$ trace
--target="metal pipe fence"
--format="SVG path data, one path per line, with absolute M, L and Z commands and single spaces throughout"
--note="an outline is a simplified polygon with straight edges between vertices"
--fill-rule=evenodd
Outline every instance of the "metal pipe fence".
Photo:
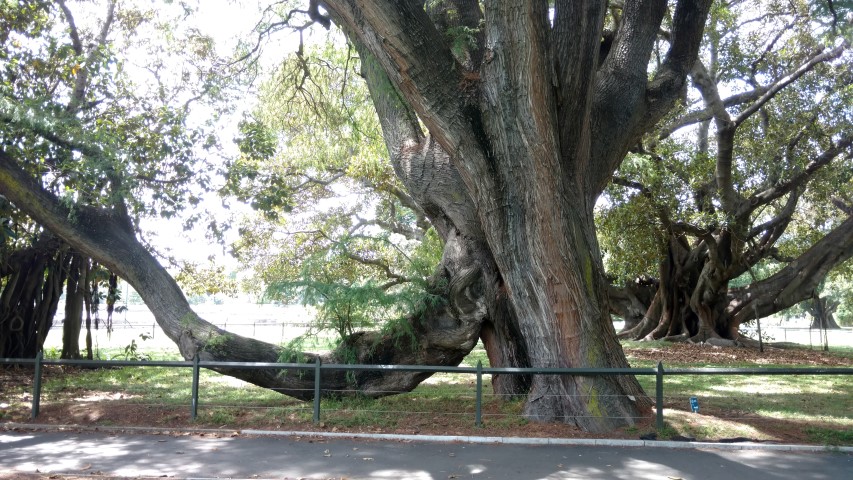
M 322 376 L 324 371 L 394 371 L 465 374 L 475 376 L 474 390 L 475 406 L 473 414 L 476 427 L 482 426 L 483 386 L 483 375 L 548 375 L 603 376 L 624 375 L 655 376 L 655 391 L 656 427 L 660 432 L 664 427 L 664 381 L 667 376 L 706 375 L 775 376 L 782 375 L 853 375 L 853 368 L 839 367 L 825 368 L 781 367 L 759 368 L 677 368 L 665 369 L 661 361 L 654 368 L 484 368 L 479 361 L 476 367 L 458 366 L 331 364 L 323 364 L 318 357 L 314 363 L 287 363 L 200 361 L 196 356 L 192 361 L 66 360 L 45 359 L 40 351 L 35 359 L 11 358 L 0 358 L 0 365 L 34 365 L 31 418 L 36 419 L 39 413 L 42 385 L 42 366 L 47 365 L 98 368 L 131 367 L 158 367 L 191 369 L 192 381 L 190 407 L 190 417 L 196 421 L 199 405 L 199 376 L 201 368 L 210 369 L 222 368 L 295 370 L 312 371 L 314 376 L 313 423 L 319 423 L 321 418 Z

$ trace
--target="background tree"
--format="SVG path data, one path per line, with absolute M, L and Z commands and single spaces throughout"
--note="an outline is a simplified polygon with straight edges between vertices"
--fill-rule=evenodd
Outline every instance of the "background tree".
M 148 42 L 144 50 L 135 36 L 143 31 L 169 28 L 168 21 L 149 10 L 117 7 L 116 2 L 27 2 L 5 5 L 2 11 L 3 69 L 0 73 L 0 130 L 5 166 L 46 194 L 68 215 L 66 219 L 94 237 L 117 227 L 132 234 L 138 218 L 153 215 L 172 216 L 183 203 L 194 203 L 208 180 L 202 173 L 190 179 L 192 161 L 204 172 L 203 164 L 193 152 L 204 139 L 202 130 L 184 126 L 195 93 L 184 87 L 172 88 L 164 72 L 171 69 L 164 54 L 165 42 Z M 111 317 L 117 295 L 116 277 L 98 265 L 91 246 L 75 248 L 80 238 L 70 239 L 38 217 L 44 214 L 13 190 L 28 187 L 8 178 L 4 188 L 3 307 L 0 322 L 3 356 L 33 356 L 41 348 L 54 317 L 63 288 L 66 294 L 62 358 L 80 357 L 78 341 L 84 318 L 87 331 L 87 356 L 92 359 L 91 336 L 92 316 L 99 327 L 98 305 L 107 305 L 103 327 L 111 329 Z M 105 204 L 105 223 L 82 224 L 76 210 L 95 209 Z M 209 53 L 209 41 L 195 34 L 188 43 L 198 59 Z M 189 81 L 196 77 L 187 63 L 180 79 Z M 199 91 L 215 87 L 211 82 L 198 82 Z M 138 77 L 144 62 L 148 78 Z
M 413 311 L 428 298 L 428 279 L 441 256 L 441 244 L 422 211 L 398 182 L 383 150 L 379 125 L 359 73 L 359 60 L 352 49 L 344 47 L 340 36 L 319 48 L 309 48 L 288 58 L 262 89 L 256 118 L 242 122 L 241 155 L 232 165 L 223 194 L 252 201 L 259 214 L 243 221 L 242 234 L 234 250 L 240 260 L 256 272 L 252 284 L 264 286 L 264 297 L 288 302 L 299 301 L 317 307 L 317 328 L 336 331 L 339 341 L 359 330 L 376 329 Z
M 806 2 L 792 3 L 783 8 L 769 4 L 758 10 L 751 4 L 718 3 L 713 10 L 702 59 L 690 74 L 694 88 L 683 109 L 677 112 L 622 165 L 600 216 L 606 255 L 614 274 L 624 279 L 639 274 L 657 276 L 660 284 L 642 323 L 621 335 L 636 338 L 664 338 L 704 340 L 715 337 L 737 340 L 740 323 L 782 310 L 807 298 L 832 268 L 849 259 L 853 240 L 853 219 L 832 203 L 846 204 L 836 193 L 849 190 L 851 165 L 850 56 L 848 42 L 816 26 Z M 627 260 L 636 257 L 659 259 L 657 266 Z M 772 268 L 764 279 L 755 278 L 755 269 Z M 749 284 L 736 287 L 730 283 L 743 275 Z M 629 264 L 642 268 L 629 273 Z M 627 240 L 622 231 L 632 231 Z
M 76 358 L 80 356 L 78 344 L 83 306 L 92 304 L 88 299 L 84 302 L 84 290 L 91 286 L 85 275 L 80 277 L 81 262 L 89 260 L 73 254 L 69 246 L 40 227 L 3 197 L 2 204 L 4 225 L 2 254 L 3 270 L 2 280 L 3 304 L 0 314 L 0 355 L 15 357 L 32 357 L 40 350 L 54 319 L 64 284 L 68 282 L 65 310 L 64 337 L 63 358 Z M 55 16 L 36 2 L 23 2 L 15 8 L 4 8 L 2 38 L 11 45 L 1 53 L 5 67 L 2 75 L 3 107 L 10 107 L 8 99 L 24 95 L 46 95 L 63 78 L 83 82 L 77 64 L 69 69 L 56 68 L 61 59 L 76 55 L 83 58 L 85 53 L 72 17 L 61 1 Z M 1 128 L 4 143 L 48 155 L 56 153 L 9 125 L 14 109 L 4 110 L 4 121 Z M 57 30 L 67 24 L 70 31 L 69 43 L 62 45 L 54 41 L 40 42 L 39 35 L 44 33 L 59 34 Z M 84 58 L 89 64 L 95 61 L 95 50 L 104 47 L 105 37 L 96 37 L 92 51 Z M 73 98 L 65 107 L 68 111 L 76 109 L 79 101 Z

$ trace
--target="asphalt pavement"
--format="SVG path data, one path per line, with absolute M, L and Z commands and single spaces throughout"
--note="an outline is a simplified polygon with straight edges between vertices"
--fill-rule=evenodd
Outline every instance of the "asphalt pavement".
M 853 454 L 837 452 L 808 452 L 749 449 L 620 447 L 577 445 L 478 444 L 306 437 L 302 436 L 252 436 L 222 433 L 146 434 L 141 433 L 76 431 L 56 432 L 32 431 L 0 431 L 0 474 L 40 473 L 134 477 L 265 479 L 483 479 L 622 479 L 785 480 L 850 478 L 853 467 Z

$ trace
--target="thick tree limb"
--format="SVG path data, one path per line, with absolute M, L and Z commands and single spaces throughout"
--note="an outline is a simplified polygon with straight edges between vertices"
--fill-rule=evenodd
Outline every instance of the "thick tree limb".
M 832 268 L 850 259 L 853 254 L 853 217 L 849 217 L 818 242 L 776 274 L 766 279 L 738 289 L 731 289 L 728 295 L 729 301 L 725 310 L 738 325 L 749 320 L 770 315 L 810 298 L 814 290 Z
M 617 41 L 635 45 L 622 53 L 631 55 L 631 59 L 622 59 L 623 65 L 618 65 L 618 56 L 612 48 L 598 74 L 592 121 L 592 138 L 608 138 L 608 140 L 594 142 L 591 158 L 594 170 L 591 180 L 596 194 L 601 191 L 632 145 L 636 144 L 641 135 L 654 125 L 674 106 L 686 84 L 686 78 L 697 56 L 711 0 L 679 0 L 675 9 L 670 46 L 663 64 L 651 82 L 647 82 L 647 63 L 665 11 L 666 2 L 626 2 L 620 31 L 631 28 L 635 33 L 629 35 L 617 34 Z
M 590 0 L 579 1 L 571 0 L 556 1 L 553 33 L 551 37 L 554 45 L 556 76 L 555 83 L 559 92 L 557 97 L 560 128 L 560 144 L 564 166 L 569 172 L 577 168 L 573 164 L 578 157 L 579 149 L 588 150 L 590 141 L 589 116 L 595 83 L 595 77 L 590 73 L 595 71 L 599 63 L 598 57 L 606 8 L 605 2 Z M 623 49 L 633 47 L 629 40 L 616 44 Z M 611 70 L 616 70 L 617 59 L 608 63 Z M 625 59 L 621 51 L 616 55 L 623 63 Z M 624 36 L 629 36 L 633 33 L 629 30 Z
M 583 170 L 588 170 L 589 181 L 596 195 L 603 189 L 607 181 L 646 126 L 647 121 L 657 122 L 657 117 L 653 120 L 647 119 L 648 97 L 648 61 L 666 9 L 666 1 L 649 0 L 626 2 L 614 42 L 595 79 L 594 103 L 592 107 L 591 136 L 597 139 L 593 144 L 588 166 Z M 704 19 L 697 26 L 701 32 Z
M 693 69 L 692 77 L 695 85 L 700 92 L 707 107 L 712 111 L 717 131 L 717 151 L 715 169 L 716 188 L 719 193 L 722 209 L 730 214 L 734 213 L 745 200 L 734 188 L 732 171 L 734 151 L 734 142 L 737 125 L 731 118 L 721 98 L 715 81 L 701 62 L 697 61 Z
M 678 0 L 673 18 L 673 25 L 669 49 L 661 69 L 649 85 L 647 95 L 648 108 L 647 119 L 643 124 L 647 127 L 651 127 L 667 112 L 671 109 L 685 85 L 687 75 L 691 71 L 696 60 L 711 2 L 710 0 Z
M 7 152 L 0 150 L 0 193 L 34 219 L 76 249 L 120 275 L 138 291 L 166 335 L 176 343 L 183 357 L 189 359 L 197 355 L 203 360 L 262 362 L 293 361 L 312 361 L 319 355 L 307 353 L 284 356 L 280 347 L 227 332 L 203 320 L 194 313 L 174 280 L 110 210 L 87 207 L 68 207 L 34 181 Z M 457 365 L 476 344 L 482 319 L 481 305 L 467 301 L 472 285 L 456 280 L 453 292 L 461 298 L 450 298 L 447 305 L 432 307 L 405 326 L 384 336 L 373 333 L 358 332 L 346 338 L 339 349 L 322 356 L 324 363 L 345 363 L 344 350 L 356 353 L 358 363 Z M 324 376 L 322 388 L 324 395 L 340 395 L 361 394 L 378 397 L 410 390 L 430 375 L 419 373 L 358 372 L 353 379 L 340 372 Z M 301 399 L 313 398 L 313 379 L 294 371 L 220 369 L 223 373 Z M 447 283 L 452 283 L 456 273 L 469 271 L 477 263 L 452 235 L 447 242 L 459 248 L 446 250 L 442 271 Z M 400 348 L 400 338 L 410 339 L 410 348 Z
M 706 107 L 686 114 L 660 129 L 658 140 L 664 140 L 680 129 L 703 122 L 714 119 L 714 112 L 712 108 Z M 752 90 L 733 95 L 722 100 L 722 104 L 726 108 L 756 101 L 759 98 L 767 92 L 767 87 L 758 87 Z

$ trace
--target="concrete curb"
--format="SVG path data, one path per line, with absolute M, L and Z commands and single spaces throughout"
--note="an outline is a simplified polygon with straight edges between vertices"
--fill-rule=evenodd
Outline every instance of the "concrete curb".
M 74 430 L 93 432 L 176 433 L 229 434 L 229 432 L 240 435 L 280 437 L 310 437 L 379 440 L 390 441 L 412 441 L 442 443 L 498 444 L 535 446 L 536 445 L 631 447 L 686 449 L 703 449 L 807 452 L 830 452 L 853 453 L 853 446 L 833 446 L 786 444 L 772 444 L 748 442 L 738 443 L 634 440 L 626 439 L 582 439 L 464 436 L 387 434 L 334 432 L 298 431 L 279 431 L 246 429 L 235 430 L 182 428 L 131 427 L 33 424 L 8 423 L 0 423 L 0 429 L 39 430 L 65 431 Z

